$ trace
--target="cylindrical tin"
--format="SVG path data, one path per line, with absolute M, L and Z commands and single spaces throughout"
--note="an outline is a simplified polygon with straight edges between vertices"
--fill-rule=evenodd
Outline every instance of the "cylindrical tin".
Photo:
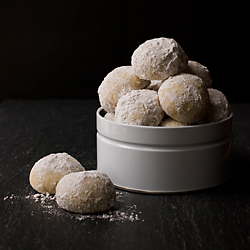
M 116 187 L 123 189 L 140 192 L 161 193 L 184 192 L 197 190 L 212 187 L 222 183 L 229 179 L 231 174 L 230 153 L 232 143 L 233 125 L 233 113 L 227 119 L 217 122 L 208 124 L 178 127 L 164 127 L 138 126 L 122 124 L 110 121 L 104 118 L 105 111 L 100 107 L 96 112 L 97 122 L 97 170 L 104 172 L 110 177 Z

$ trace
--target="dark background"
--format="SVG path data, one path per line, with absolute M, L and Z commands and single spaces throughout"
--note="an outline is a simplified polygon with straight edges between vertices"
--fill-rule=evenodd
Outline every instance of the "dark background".
M 248 67 L 247 57 L 248 45 L 240 31 L 243 30 L 243 34 L 248 35 L 248 23 L 244 22 L 243 8 L 239 1 L 236 6 L 231 1 L 157 1 L 138 1 L 134 0 L 120 1 L 79 1 L 0 1 L 0 101 L 7 98 L 98 98 L 97 89 L 103 79 L 110 71 L 119 66 L 129 65 L 133 51 L 142 43 L 149 39 L 160 37 L 172 37 L 181 45 L 191 60 L 197 61 L 208 67 L 212 75 L 214 83 L 213 87 L 219 89 L 226 95 L 230 102 L 249 102 L 247 80 L 244 80 Z

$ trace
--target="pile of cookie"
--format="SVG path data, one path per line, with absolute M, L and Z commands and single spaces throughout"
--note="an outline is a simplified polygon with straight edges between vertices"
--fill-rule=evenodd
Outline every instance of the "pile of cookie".
M 132 54 L 131 66 L 121 66 L 108 73 L 100 85 L 98 89 L 99 100 L 101 105 L 106 112 L 105 118 L 119 123 L 146 126 L 162 126 L 166 127 L 187 126 L 191 124 L 200 124 L 216 122 L 226 118 L 231 114 L 231 108 L 229 102 L 223 93 L 216 89 L 212 89 L 212 79 L 209 70 L 204 66 L 197 62 L 189 60 L 186 54 L 182 48 L 174 39 L 162 37 L 149 40 L 140 45 Z

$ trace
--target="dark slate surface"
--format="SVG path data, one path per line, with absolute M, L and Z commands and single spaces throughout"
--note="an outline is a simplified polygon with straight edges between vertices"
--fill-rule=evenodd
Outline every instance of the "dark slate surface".
M 36 192 L 30 187 L 28 179 L 30 170 L 35 162 L 42 157 L 50 153 L 67 152 L 80 161 L 88 170 L 96 168 L 96 141 L 95 112 L 99 105 L 97 100 L 7 100 L 0 104 L 0 230 L 0 249 L 133 249 L 214 249 L 250 249 L 250 184 L 247 169 L 250 165 L 250 134 L 249 130 L 250 120 L 250 104 L 232 104 L 235 115 L 233 153 L 234 176 L 231 180 L 224 184 L 214 188 L 191 193 L 179 194 L 154 195 L 133 193 L 117 190 L 117 201 L 114 208 L 111 212 L 113 216 L 106 213 L 87 217 L 67 212 L 57 207 L 56 202 L 48 199 L 43 203 L 41 199 L 35 200 L 34 196 Z

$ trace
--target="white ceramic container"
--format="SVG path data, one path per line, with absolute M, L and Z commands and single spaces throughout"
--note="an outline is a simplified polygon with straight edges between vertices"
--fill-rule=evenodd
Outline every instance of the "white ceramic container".
M 181 192 L 193 191 L 212 187 L 221 184 L 230 178 L 231 174 L 230 154 L 232 142 L 233 126 L 233 113 L 225 120 L 209 124 L 168 128 L 164 127 L 141 126 L 127 125 L 113 122 L 104 118 L 105 112 L 101 107 L 96 112 L 97 122 L 97 170 L 104 172 L 110 177 L 116 187 L 137 192 L 164 193 Z

